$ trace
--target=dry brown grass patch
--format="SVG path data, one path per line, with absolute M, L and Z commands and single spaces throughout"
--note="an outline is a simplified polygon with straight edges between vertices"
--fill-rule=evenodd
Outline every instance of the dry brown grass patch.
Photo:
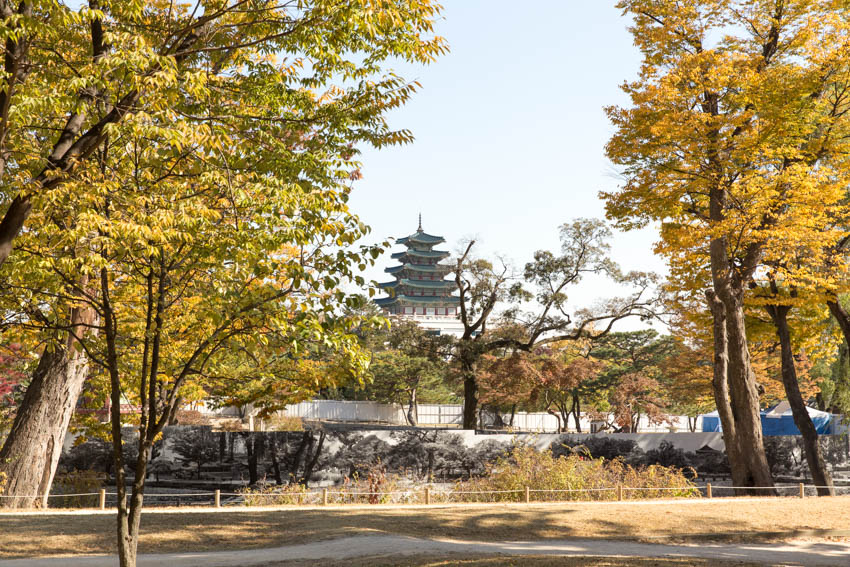
M 186 513 L 148 509 L 142 519 L 141 553 L 263 548 L 371 533 L 383 533 L 424 537 L 449 537 L 461 540 L 534 540 L 572 537 L 674 542 L 713 539 L 719 541 L 765 541 L 758 532 L 787 532 L 801 530 L 843 530 L 850 533 L 850 496 L 826 498 L 723 499 L 691 501 L 577 502 L 558 504 L 499 504 L 472 506 L 416 507 L 374 507 L 282 508 L 274 510 L 229 510 Z M 45 513 L 28 515 L 0 514 L 0 558 L 107 553 L 115 551 L 115 517 L 110 514 L 62 515 Z M 783 539 L 780 534 L 766 539 Z

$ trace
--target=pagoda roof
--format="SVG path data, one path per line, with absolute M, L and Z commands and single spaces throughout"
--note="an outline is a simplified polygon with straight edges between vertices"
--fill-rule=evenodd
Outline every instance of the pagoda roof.
M 414 272 L 433 273 L 441 273 L 445 274 L 450 272 L 453 268 L 452 266 L 445 264 L 420 264 L 408 263 L 390 267 L 385 269 L 386 273 L 394 274 L 406 269 Z
M 431 235 L 424 232 L 420 229 L 415 233 L 411 235 L 397 239 L 397 242 L 401 244 L 407 244 L 410 242 L 414 242 L 433 245 L 445 242 L 445 240 L 442 236 Z
M 391 256 L 392 259 L 399 259 L 408 256 L 427 258 L 444 258 L 450 255 L 449 251 L 427 250 L 421 250 L 409 249 L 404 251 L 393 253 Z
M 374 300 L 379 306 L 388 306 L 398 302 L 413 304 L 458 304 L 459 298 L 455 296 L 441 297 L 419 296 L 411 296 L 401 295 L 399 296 L 384 298 L 378 298 Z
M 457 282 L 445 280 L 420 280 L 402 279 L 391 282 L 381 283 L 378 286 L 385 289 L 388 288 L 395 288 L 400 285 L 409 287 L 431 289 L 444 289 L 457 287 Z

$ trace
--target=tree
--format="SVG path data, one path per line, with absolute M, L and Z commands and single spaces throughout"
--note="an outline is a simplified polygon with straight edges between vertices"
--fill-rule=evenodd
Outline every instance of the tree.
M 498 419 L 496 425 L 505 425 L 500 412 L 507 411 L 510 415 L 507 425 L 512 427 L 517 408 L 523 406 L 527 409 L 537 400 L 540 377 L 539 365 L 532 354 L 520 351 L 516 351 L 504 356 L 489 354 L 483 355 L 478 368 L 477 378 L 481 392 L 479 400 L 483 408 L 489 406 L 496 412 Z
M 550 349 L 542 354 L 540 387 L 542 391 L 541 396 L 547 408 L 554 406 L 559 423 L 559 431 L 566 431 L 568 427 L 568 419 L 572 415 L 576 432 L 582 433 L 581 424 L 582 403 L 589 401 L 588 399 L 605 391 L 610 385 L 610 377 L 604 371 L 605 365 L 602 361 L 591 358 L 589 344 L 587 340 L 584 344 L 564 345 L 559 349 Z
M 669 379 L 669 386 L 670 410 L 677 414 L 685 414 L 688 418 L 688 427 L 691 432 L 695 432 L 699 415 L 712 411 L 714 403 L 711 387 L 712 379 L 712 354 L 710 350 L 710 343 L 706 345 L 692 346 L 685 344 L 683 340 L 678 339 L 673 353 L 665 362 L 665 373 Z
M 818 387 L 820 391 L 817 396 L 819 409 L 832 413 L 846 415 L 850 414 L 850 350 L 844 341 L 836 349 L 833 357 L 820 361 L 813 371 L 819 376 Z
M 416 425 L 418 418 L 417 404 L 421 402 L 428 403 L 444 403 L 453 401 L 457 398 L 447 383 L 448 364 L 445 358 L 446 337 L 430 335 L 413 321 L 400 318 L 392 318 L 383 326 L 361 326 L 359 335 L 361 344 L 373 352 L 369 371 L 371 378 L 364 387 L 362 395 L 366 399 L 380 402 L 408 406 L 405 415 L 409 425 Z
M 659 424 L 668 420 L 665 410 L 666 404 L 663 398 L 660 383 L 645 372 L 630 372 L 620 377 L 609 398 L 614 419 L 620 430 L 625 432 L 634 433 L 638 432 L 641 416 L 646 417 L 649 423 Z
M 418 419 L 417 403 L 443 401 L 439 398 L 452 398 L 451 394 L 445 386 L 443 369 L 436 363 L 424 357 L 413 357 L 398 351 L 388 351 L 375 354 L 370 367 L 372 382 L 367 386 L 368 398 L 384 402 L 406 405 L 405 417 L 410 425 L 416 426 Z M 424 391 L 426 396 L 418 395 Z
M 670 259 L 673 285 L 694 295 L 705 294 L 714 322 L 714 389 L 735 486 L 773 486 L 761 435 L 758 389 L 748 346 L 744 297 L 759 268 L 780 261 L 803 242 L 817 250 L 830 250 L 842 236 L 840 231 L 823 229 L 841 214 L 844 189 L 846 109 L 847 20 L 843 3 L 711 1 L 669 3 L 652 0 L 623 0 L 617 5 L 634 18 L 632 33 L 645 58 L 637 81 L 623 85 L 633 104 L 630 108 L 609 108 L 609 114 L 617 129 L 606 149 L 610 160 L 623 167 L 626 183 L 617 191 L 604 194 L 608 215 L 625 228 L 661 222 L 660 252 Z
M 454 356 L 463 382 L 464 392 L 463 428 L 474 429 L 476 424 L 478 397 L 477 365 L 485 353 L 506 349 L 530 351 L 535 345 L 607 334 L 617 321 L 634 315 L 651 316 L 653 301 L 648 295 L 654 278 L 649 274 L 635 272 L 623 274 L 607 256 L 611 231 L 601 220 L 580 219 L 560 227 L 561 247 L 560 256 L 548 251 L 536 251 L 533 261 L 526 264 L 522 280 L 504 265 L 498 269 L 489 261 L 474 258 L 471 254 L 475 241 L 469 242 L 456 261 L 454 277 L 459 289 L 460 319 L 465 330 L 454 346 Z M 635 290 L 629 296 L 609 300 L 593 310 L 569 311 L 567 290 L 590 274 L 604 275 Z M 492 326 L 495 309 L 514 305 L 498 315 L 502 327 L 510 329 L 514 336 L 495 336 L 488 332 L 488 325 Z M 521 309 L 523 302 L 532 302 L 535 308 L 527 312 Z
M 20 280 L 36 298 L 59 298 L 72 307 L 82 306 L 99 314 L 80 328 L 63 329 L 110 384 L 112 444 L 123 445 L 120 408 L 123 394 L 141 407 L 136 474 L 127 505 L 122 451 L 115 451 L 120 565 L 134 565 L 147 465 L 154 440 L 174 416 L 184 396 L 212 381 L 232 379 L 241 365 L 254 363 L 256 373 L 265 358 L 306 360 L 317 350 L 342 355 L 349 376 L 361 378 L 366 362 L 335 306 L 353 301 L 339 287 L 344 280 L 363 282 L 354 272 L 379 250 L 354 250 L 351 244 L 367 230 L 346 208 L 357 144 L 385 145 L 409 140 L 409 133 L 390 131 L 383 118 L 387 110 L 404 102 L 416 87 L 381 68 L 391 56 L 426 63 L 443 50 L 442 40 L 426 38 L 439 8 L 428 1 L 400 2 L 376 12 L 367 0 L 329 7 L 325 2 L 287 4 L 238 2 L 175 8 L 169 3 L 147 5 L 130 20 L 115 23 L 134 27 L 133 42 L 160 45 L 160 34 L 183 33 L 190 50 L 161 57 L 163 75 L 150 79 L 163 86 L 157 105 L 127 115 L 97 142 L 97 162 L 78 163 L 74 177 L 51 189 L 53 208 L 33 209 L 39 230 L 22 233 L 28 254 L 15 254 L 9 277 Z M 315 391 L 316 383 L 302 382 L 294 395 Z M 66 223 L 50 222 L 61 211 Z
M 391 56 L 426 63 L 444 50 L 443 40 L 428 37 L 439 6 L 416 0 L 373 11 L 368 1 L 333 6 L 326 2 L 288 3 L 239 1 L 174 5 L 170 2 L 115 3 L 77 11 L 55 3 L 19 4 L 39 16 L 18 29 L 19 18 L 7 18 L 7 64 L 16 65 L 28 56 L 30 74 L 16 78 L 4 95 L 12 104 L 4 142 L 17 153 L 2 185 L 4 215 L 0 232 L 3 263 L 1 282 L 10 284 L 9 302 L 23 306 L 27 324 L 40 326 L 47 344 L 0 457 L 0 465 L 15 481 L 5 493 L 27 495 L 47 493 L 70 416 L 89 369 L 83 341 L 106 339 L 86 336 L 93 329 L 104 331 L 112 323 L 99 321 L 102 284 L 98 237 L 110 240 L 94 217 L 120 216 L 124 207 L 131 209 L 132 224 L 177 194 L 163 187 L 182 175 L 185 193 L 219 185 L 207 214 L 249 203 L 267 226 L 274 216 L 309 225 L 327 223 L 328 233 L 352 224 L 333 215 L 345 215 L 344 202 L 359 142 L 380 145 L 409 141 L 410 133 L 388 129 L 383 113 L 405 101 L 416 87 L 382 68 Z M 127 201 L 115 200 L 110 175 L 120 169 L 118 177 L 145 188 Z M 311 231 L 295 226 L 287 232 L 295 253 L 311 250 Z M 134 242 L 152 258 L 158 253 L 156 241 L 136 232 Z M 311 265 L 335 289 L 334 261 Z M 285 202 L 265 198 L 260 186 L 299 195 Z M 48 269 L 38 266 L 31 249 L 53 258 Z M 5 505 L 29 506 L 33 498 L 8 498 Z M 37 145 L 61 132 L 52 150 Z M 166 222 L 165 215 L 139 223 L 149 231 L 151 224 Z M 29 252 L 7 256 L 13 242 Z M 310 216 L 324 198 L 327 214 Z M 20 232 L 26 218 L 34 218 L 33 230 Z M 230 243 L 231 263 L 243 252 Z M 146 265 L 154 270 L 170 264 L 165 260 Z M 60 280 L 50 273 L 61 260 Z M 103 262 L 117 261 L 107 250 Z M 157 271 L 149 272 L 153 284 L 159 280 Z M 67 119 L 55 110 L 67 106 Z M 333 187 L 325 191 L 311 191 L 314 186 Z M 352 235 L 364 229 L 355 221 Z M 182 213 L 195 215 L 188 204 Z
M 787 303 L 788 297 L 783 302 L 774 279 L 771 283 L 769 303 L 764 306 L 774 325 L 780 345 L 781 361 L 781 376 L 794 421 L 802 436 L 804 452 L 812 478 L 817 488 L 818 495 L 831 496 L 835 494 L 832 478 L 821 450 L 816 429 L 809 415 L 807 406 L 801 393 L 790 329 L 788 319 L 792 306 Z
M 218 434 L 213 433 L 209 427 L 184 427 L 169 436 L 170 447 L 184 464 L 193 463 L 197 464 L 197 479 L 201 479 L 201 470 L 204 464 L 213 462 L 218 458 L 219 446 Z
M 341 473 L 350 478 L 367 474 L 376 467 L 385 462 L 391 448 L 387 442 L 370 433 L 367 437 L 358 435 L 354 440 L 347 436 L 343 438 L 343 445 L 339 452 L 334 456 L 334 464 L 339 468 Z

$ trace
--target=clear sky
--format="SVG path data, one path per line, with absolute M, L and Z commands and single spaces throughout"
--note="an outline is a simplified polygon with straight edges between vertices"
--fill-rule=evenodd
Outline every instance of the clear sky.
M 603 0 L 533 0 L 525 2 L 498 0 L 443 0 L 444 14 L 436 29 L 450 44 L 451 52 L 427 67 L 397 66 L 403 77 L 420 80 L 423 89 L 404 107 L 390 114 L 392 127 L 412 129 L 416 141 L 406 146 L 363 152 L 363 179 L 355 184 L 350 206 L 371 228 L 370 243 L 415 232 L 419 211 L 427 232 L 444 236 L 451 251 L 462 238 L 476 237 L 483 255 L 501 254 L 521 267 L 537 249 L 557 249 L 559 225 L 578 217 L 603 217 L 604 208 L 596 193 L 618 186 L 617 172 L 604 156 L 604 146 L 613 131 L 603 107 L 629 102 L 618 86 L 636 75 L 641 58 L 627 30 L 628 21 L 614 6 L 615 2 Z M 664 271 L 663 262 L 651 253 L 656 234 L 649 230 L 615 235 L 612 256 L 626 269 Z M 572 295 L 577 304 L 617 293 L 616 289 L 590 280 Z M 393 263 L 386 254 L 366 276 L 386 281 L 383 268 Z

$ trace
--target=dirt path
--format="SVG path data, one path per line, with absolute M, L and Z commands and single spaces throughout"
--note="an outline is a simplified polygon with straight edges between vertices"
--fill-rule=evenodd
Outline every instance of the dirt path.
M 485 555 L 490 554 L 612 557 L 677 558 L 689 557 L 730 561 L 743 561 L 770 565 L 837 566 L 850 566 L 850 544 L 835 542 L 809 542 L 799 541 L 776 544 L 721 544 L 681 545 L 651 544 L 623 541 L 576 539 L 536 541 L 532 542 L 492 542 L 443 539 L 427 539 L 393 535 L 369 535 L 335 539 L 329 541 L 264 549 L 218 552 L 200 552 L 139 555 L 138 567 L 211 567 L 268 565 L 284 561 L 336 560 L 369 556 L 399 556 L 441 553 L 448 554 Z M 8 560 L 0 560 L 0 567 L 112 567 L 115 563 L 114 557 L 102 555 Z

